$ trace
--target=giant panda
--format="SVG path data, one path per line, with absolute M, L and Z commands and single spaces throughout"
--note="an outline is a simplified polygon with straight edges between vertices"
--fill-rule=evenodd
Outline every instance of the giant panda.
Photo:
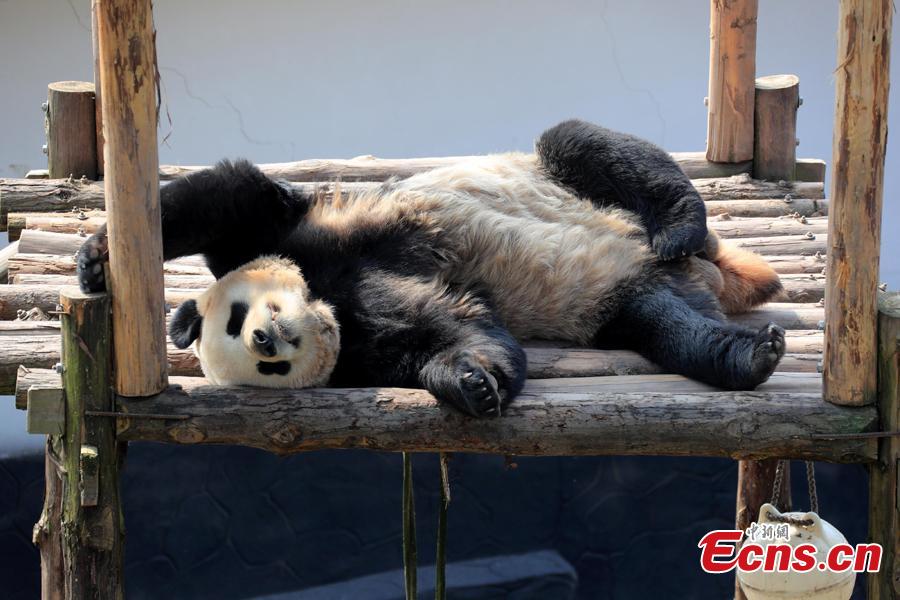
M 769 377 L 784 353 L 784 330 L 772 323 L 756 331 L 727 322 L 724 313 L 741 311 L 774 297 L 782 289 L 777 275 L 760 257 L 722 244 L 707 230 L 703 200 L 669 154 L 644 140 L 575 119 L 550 128 L 537 139 L 535 154 L 506 153 L 468 159 L 364 191 L 336 195 L 332 200 L 269 178 L 247 161 L 225 162 L 169 183 L 161 189 L 164 259 L 201 253 L 218 281 L 197 301 L 183 303 L 171 320 L 169 334 L 179 348 L 196 343 L 205 374 L 215 383 L 289 387 L 309 385 L 421 387 L 472 416 L 496 415 L 522 390 L 527 360 L 519 341 L 531 338 L 636 350 L 666 369 L 725 389 L 752 389 Z M 79 280 L 86 292 L 102 289 L 107 234 L 103 228 L 86 241 L 78 257 Z

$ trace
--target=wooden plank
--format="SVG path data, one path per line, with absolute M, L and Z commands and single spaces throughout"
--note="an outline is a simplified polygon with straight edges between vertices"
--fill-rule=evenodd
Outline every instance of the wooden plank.
M 724 218 L 720 216 L 708 219 L 708 225 L 722 237 L 727 238 L 767 237 L 783 235 L 805 235 L 809 233 L 816 235 L 822 235 L 827 234 L 827 217 L 807 217 L 784 216 L 773 218 L 762 217 L 748 218 Z
M 682 455 L 757 458 L 783 456 L 845 462 L 872 461 L 875 453 L 874 439 L 825 439 L 817 437 L 870 431 L 878 423 L 874 407 L 857 408 L 839 407 L 822 402 L 818 375 L 777 375 L 766 388 L 753 392 L 711 392 L 699 383 L 686 392 L 688 385 L 670 376 L 640 376 L 647 391 L 616 392 L 613 385 L 572 389 L 572 380 L 554 380 L 542 384 L 532 381 L 499 419 L 473 420 L 446 406 L 439 406 L 425 390 L 382 388 L 280 390 L 211 386 L 197 378 L 172 378 L 173 386 L 157 396 L 138 401 L 123 398 L 117 403 L 119 411 L 173 415 L 173 420 L 119 418 L 118 431 L 120 440 L 186 443 L 225 443 L 256 447 L 281 454 L 315 449 L 352 447 L 394 451 L 438 452 L 451 451 L 531 455 Z M 622 388 L 636 385 L 632 377 L 600 378 L 621 380 Z
M 756 63 L 756 39 L 758 4 L 757 0 L 733 0 L 729 2 L 710 0 L 710 53 L 708 107 L 707 159 L 714 162 L 733 163 L 753 159 L 754 86 Z
M 895 436 L 879 439 L 878 460 L 869 467 L 869 542 L 880 543 L 883 549 L 882 566 L 879 572 L 870 574 L 867 580 L 868 596 L 869 600 L 895 600 L 900 597 L 900 438 Z M 878 405 L 881 418 L 880 429 L 884 431 L 900 431 L 900 293 L 882 294 L 879 300 Z
M 8 268 L 11 276 L 26 274 L 61 275 L 74 275 L 76 271 L 76 263 L 73 255 L 16 253 L 10 258 Z M 178 259 L 173 261 L 168 261 L 163 264 L 165 274 L 174 275 L 187 275 L 213 277 L 205 265 L 201 264 L 202 260 L 193 259 L 189 261 Z
M 706 201 L 705 206 L 708 217 L 727 215 L 734 217 L 780 217 L 794 215 L 808 217 L 828 215 L 828 201 L 819 199 L 789 198 L 785 196 L 780 199 L 758 199 L 740 200 Z
M 11 283 L 15 285 L 30 285 L 64 287 L 79 285 L 75 275 L 55 274 L 44 274 L 22 273 L 11 277 Z M 167 289 L 181 289 L 202 292 L 216 280 L 210 275 L 180 274 L 164 275 L 164 284 Z
M 782 180 L 790 181 L 795 179 L 794 173 L 796 162 L 796 131 L 797 111 L 800 105 L 799 86 L 799 78 L 794 75 L 773 75 L 756 78 L 755 90 L 753 178 L 775 181 Z
M 5 320 L 17 319 L 19 311 L 26 311 L 35 307 L 39 308 L 45 312 L 56 310 L 61 286 L 33 285 L 0 285 L 0 319 Z M 170 307 L 174 307 L 189 299 L 198 297 L 202 290 L 179 289 L 164 289 L 166 305 Z
M 50 178 L 85 177 L 91 180 L 97 179 L 96 130 L 94 91 L 94 84 L 89 82 L 71 81 L 60 81 L 48 85 L 48 105 L 46 126 L 48 145 L 48 170 Z
M 825 380 L 825 397 L 832 402 L 848 405 L 868 404 L 875 401 L 877 385 L 876 368 L 876 294 L 878 283 L 884 164 L 887 138 L 890 42 L 893 7 L 891 0 L 840 0 L 837 68 L 835 72 L 835 121 L 832 164 L 831 213 L 829 228 L 828 278 L 831 283 L 827 297 Z
M 114 372 L 116 393 L 128 396 L 142 396 L 158 392 L 166 387 L 166 360 L 165 337 L 161 316 L 164 312 L 161 221 L 158 179 L 156 81 L 156 55 L 151 0 L 102 0 L 97 7 L 97 22 L 104 144 L 104 184 L 109 242 L 109 269 L 108 286 L 112 300 Z
M 824 182 L 826 175 L 826 164 L 824 160 L 818 159 L 807 158 L 803 159 L 798 159 L 795 165 L 794 177 L 796 181 Z

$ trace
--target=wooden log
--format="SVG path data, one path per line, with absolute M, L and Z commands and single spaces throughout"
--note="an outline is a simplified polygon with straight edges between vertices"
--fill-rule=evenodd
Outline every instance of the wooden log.
M 65 213 L 10 213 L 7 217 L 7 229 L 8 237 L 11 241 L 19 239 L 22 230 L 26 229 L 60 233 L 82 233 L 90 235 L 97 231 L 106 221 L 106 212 L 99 210 L 91 210 Z
M 790 275 L 781 275 L 781 279 L 784 289 L 784 293 L 787 301 L 797 303 L 808 303 L 817 302 L 823 299 L 825 294 L 826 282 L 825 276 L 812 274 L 794 274 Z
M 8 282 L 9 272 L 9 260 L 18 253 L 18 242 L 14 241 L 3 248 L 0 252 L 0 284 L 4 284 Z
M 900 496 L 900 438 L 895 436 L 879 439 L 878 460 L 869 467 L 869 530 L 868 541 L 881 544 L 883 550 L 881 570 L 868 576 L 868 598 L 874 600 L 900 599 Z M 880 430 L 885 431 L 900 431 L 900 293 L 882 294 L 879 299 L 878 364 L 878 406 L 881 417 Z
M 75 288 L 64 291 L 59 297 L 63 307 L 62 326 L 63 353 L 66 359 L 63 379 L 66 401 L 66 418 L 65 433 L 61 438 L 59 462 L 64 483 L 62 487 L 62 513 L 60 521 L 49 525 L 62 531 L 63 571 L 56 575 L 64 581 L 65 598 L 123 598 L 124 529 L 120 498 L 118 468 L 124 456 L 116 440 L 114 423 L 105 418 L 85 417 L 85 411 L 109 411 L 114 408 L 110 384 L 110 313 L 109 300 L 105 294 L 85 295 Z M 97 496 L 93 506 L 85 506 L 81 496 L 85 483 L 81 467 L 82 450 L 86 444 L 97 450 Z
M 48 84 L 48 104 L 46 125 L 48 144 L 48 170 L 50 178 L 83 177 L 93 180 L 97 179 L 96 130 L 94 87 L 93 83 L 74 81 L 63 81 Z
M 780 217 L 774 218 L 756 217 L 732 218 L 713 217 L 708 220 L 709 227 L 717 232 L 722 238 L 768 237 L 782 235 L 803 235 L 810 233 L 817 235 L 827 233 L 827 217 Z
M 76 265 L 75 258 L 71 255 L 35 254 L 17 253 L 10 258 L 8 267 L 10 276 L 25 274 L 66 275 L 74 275 L 76 271 Z M 207 279 L 213 277 L 206 266 L 197 264 L 193 261 L 188 262 L 179 259 L 172 261 L 164 262 L 164 273 L 171 275 L 182 275 L 205 276 Z
M 17 320 L 15 321 L 0 321 L 0 336 L 4 337 L 11 336 L 54 336 L 59 334 L 60 330 L 60 324 L 59 320 L 35 321 L 28 320 L 24 321 Z
M 830 286 L 827 297 L 825 380 L 825 396 L 829 401 L 846 405 L 872 404 L 876 398 L 876 296 L 878 281 L 884 163 L 887 137 L 890 41 L 893 6 L 891 0 L 840 0 L 838 46 L 838 67 L 835 72 L 835 125 L 833 141 L 832 212 L 829 227 L 828 275 Z
M 773 302 L 749 312 L 730 316 L 730 320 L 748 327 L 760 328 L 773 321 L 786 329 L 809 330 L 817 330 L 822 327 L 825 313 L 824 308 L 817 303 L 795 303 Z
M 96 182 L 64 179 L 7 179 L 0 179 L 0 229 L 6 229 L 8 212 L 50 212 L 69 211 L 80 208 L 93 209 L 104 208 L 104 194 L 102 186 Z
M 25 179 L 45 179 L 49 178 L 49 173 L 48 169 L 33 169 L 26 172 Z
M 37 307 L 46 312 L 55 310 L 58 302 L 60 286 L 35 285 L 0 285 L 0 319 L 7 320 L 16 319 L 19 311 L 26 311 L 32 308 Z M 175 307 L 189 299 L 196 298 L 203 290 L 175 289 L 165 289 L 165 303 L 170 307 Z
M 117 405 L 119 411 L 173 415 L 173 419 L 118 419 L 119 440 L 168 442 L 241 444 L 283 454 L 313 449 L 358 447 L 378 450 L 428 452 L 477 452 L 526 455 L 681 455 L 759 458 L 782 456 L 843 462 L 872 461 L 876 444 L 873 439 L 823 439 L 818 436 L 867 432 L 878 424 L 875 407 L 849 408 L 822 403 L 818 375 L 777 375 L 756 392 L 709 392 L 709 388 L 676 376 L 659 375 L 592 378 L 593 383 L 566 384 L 574 380 L 532 380 L 499 419 L 473 420 L 446 406 L 439 406 L 425 390 L 383 388 L 280 390 L 211 386 L 199 378 L 172 378 L 172 386 L 159 395 L 139 401 L 121 398 Z
M 105 168 L 104 189 L 107 201 L 109 245 L 109 273 L 108 286 L 112 299 L 114 374 L 116 392 L 124 396 L 144 396 L 158 392 L 167 386 L 165 338 L 161 316 L 164 310 L 161 219 L 158 189 L 157 116 L 155 75 L 157 67 L 151 1 L 147 0 L 104 0 L 98 3 L 97 20 L 103 127 L 105 146 L 104 164 Z
M 806 217 L 828 215 L 828 200 L 783 198 L 781 199 L 762 199 L 719 201 L 707 201 L 705 205 L 708 217 L 727 215 L 734 217 L 780 217 L 794 215 Z
M 824 182 L 826 174 L 826 164 L 824 160 L 807 158 L 805 159 L 798 159 L 795 165 L 794 174 L 794 179 L 798 181 L 819 182 Z
M 828 250 L 827 235 L 810 233 L 805 235 L 779 235 L 775 236 L 738 238 L 732 241 L 733 245 L 764 255 L 790 255 L 813 256 L 817 254 L 824 254 Z
M 757 78 L 755 88 L 754 147 L 753 178 L 772 181 L 785 180 L 790 181 L 795 179 L 796 151 L 796 129 L 797 111 L 800 105 L 799 86 L 799 78 L 794 75 L 774 75 Z
M 528 356 L 528 376 L 534 379 L 549 378 L 657 374 L 663 372 L 655 364 L 633 352 L 622 350 L 599 350 L 584 348 L 551 348 L 528 344 L 525 349 Z M 0 328 L 0 393 L 12 393 L 18 370 L 23 365 L 30 369 L 47 369 L 60 361 L 58 329 L 47 323 L 40 327 L 15 331 L 4 331 Z M 821 358 L 820 353 L 809 340 L 800 339 L 794 340 L 794 336 L 788 336 L 788 352 L 778 366 L 778 372 L 795 372 L 816 373 Z M 198 376 L 202 374 L 199 362 L 192 349 L 179 349 L 170 343 L 167 346 L 167 363 L 169 375 Z M 24 402 L 25 388 L 20 398 L 17 390 L 17 401 Z M 812 348 L 811 352 L 794 352 L 795 348 L 806 350 Z
M 102 102 L 101 100 L 102 92 L 100 81 L 100 60 L 99 37 L 99 25 L 98 20 L 100 0 L 92 0 L 91 5 L 93 70 L 95 95 L 95 128 L 97 171 L 99 177 L 104 173 L 103 163 L 104 159 L 104 148 Z
M 58 287 L 73 286 L 79 285 L 75 275 L 22 273 L 11 278 L 12 285 L 21 285 L 52 286 Z M 200 294 L 216 280 L 210 275 L 178 275 L 164 275 L 164 284 L 166 289 L 173 289 L 190 290 Z
M 800 274 L 804 273 L 813 274 L 824 274 L 826 260 L 824 255 L 803 256 L 795 255 L 766 255 L 766 260 L 773 269 L 780 274 Z
M 753 146 L 754 92 L 757 16 L 758 0 L 734 0 L 730 2 L 710 1 L 710 56 L 708 110 L 707 159 L 711 161 L 731 163 L 753 159 Z
M 824 199 L 824 184 L 820 182 L 773 181 L 764 181 L 752 179 L 747 173 L 726 178 L 700 179 L 691 180 L 693 184 L 705 201 L 784 198 L 795 199 L 801 198 L 812 199 Z

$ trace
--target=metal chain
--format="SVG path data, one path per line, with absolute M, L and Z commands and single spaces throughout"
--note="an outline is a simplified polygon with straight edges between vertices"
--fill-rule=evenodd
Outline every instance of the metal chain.
M 786 460 L 778 460 L 776 466 L 771 497 L 772 498 L 771 503 L 776 509 L 779 509 L 780 499 L 783 483 L 785 466 L 787 462 Z
M 810 510 L 818 514 L 819 509 L 816 485 L 814 462 L 812 461 L 806 461 L 806 469 L 810 506 Z

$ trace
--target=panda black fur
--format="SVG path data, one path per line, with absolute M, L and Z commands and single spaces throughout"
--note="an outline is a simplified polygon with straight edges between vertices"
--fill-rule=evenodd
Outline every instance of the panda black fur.
M 182 348 L 200 337 L 200 359 L 221 341 L 240 338 L 257 374 L 241 378 L 224 353 L 218 382 L 290 386 L 322 383 L 322 377 L 268 352 L 278 330 L 266 330 L 263 343 L 251 337 L 258 326 L 231 336 L 224 312 L 216 312 L 216 326 L 209 323 L 212 299 L 236 293 L 228 277 L 241 278 L 242 266 L 265 255 L 281 255 L 297 264 L 308 287 L 303 302 L 320 302 L 340 328 L 340 349 L 330 380 L 333 385 L 376 385 L 422 387 L 474 416 L 496 413 L 522 389 L 527 363 L 517 338 L 557 339 L 588 345 L 633 348 L 670 370 L 725 388 L 751 389 L 769 377 L 784 352 L 783 330 L 772 324 L 756 332 L 725 322 L 722 309 L 739 312 L 780 292 L 778 276 L 756 255 L 723 247 L 707 232 L 703 200 L 668 154 L 645 141 L 579 121 L 567 121 L 545 132 L 536 143 L 536 155 L 504 154 L 470 159 L 329 202 L 268 178 L 247 162 L 223 163 L 166 185 L 161 192 L 165 259 L 202 252 L 218 282 L 197 304 L 186 303 L 177 311 L 169 332 Z M 105 229 L 87 241 L 79 257 L 80 282 L 87 291 L 103 288 L 102 270 L 94 267 L 105 255 Z M 337 342 L 337 334 L 322 346 L 300 344 L 292 358 L 313 356 Z M 278 374 L 270 364 L 288 362 L 288 373 Z

